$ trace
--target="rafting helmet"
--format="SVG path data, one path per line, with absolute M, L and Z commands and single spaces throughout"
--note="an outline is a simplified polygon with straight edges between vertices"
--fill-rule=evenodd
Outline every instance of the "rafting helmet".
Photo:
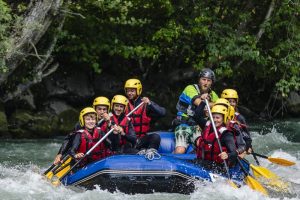
M 85 126 L 84 125 L 84 119 L 83 119 L 86 114 L 93 113 L 97 116 L 97 113 L 94 108 L 90 107 L 85 107 L 87 108 L 82 109 L 79 116 L 79 122 L 81 127 Z
M 126 109 L 128 102 L 128 100 L 125 96 L 121 95 L 116 95 L 112 98 L 111 105 L 112 110 L 113 108 L 113 104 L 117 103 L 120 104 L 124 105 L 125 106 L 125 110 Z
M 221 98 L 230 99 L 236 99 L 237 103 L 238 101 L 238 97 L 239 99 L 237 91 L 233 89 L 227 89 L 223 90 L 223 91 L 221 95 Z
M 208 78 L 212 80 L 212 82 L 215 82 L 215 74 L 211 69 L 207 68 L 203 68 L 199 73 L 198 78 L 199 78 L 203 77 Z
M 140 81 L 141 80 L 135 79 L 129 79 L 125 82 L 124 89 L 126 94 L 126 89 L 128 88 L 132 88 L 136 89 L 138 97 L 139 96 L 140 96 L 142 92 L 142 85 Z
M 231 120 L 235 117 L 234 116 L 235 111 L 233 106 L 231 106 L 228 100 L 224 98 L 219 98 L 219 100 L 218 98 L 214 104 L 215 105 L 222 105 L 226 107 L 228 111 L 228 115 L 227 116 L 229 120 Z
M 217 114 L 222 114 L 223 116 L 223 121 L 226 125 L 226 123 L 228 119 L 228 111 L 226 107 L 222 105 L 214 105 L 211 110 L 212 114 L 216 113 Z
M 96 106 L 101 105 L 107 106 L 108 111 L 110 108 L 110 103 L 109 99 L 103 96 L 101 96 L 96 98 L 95 98 L 93 102 L 93 108 L 96 109 Z

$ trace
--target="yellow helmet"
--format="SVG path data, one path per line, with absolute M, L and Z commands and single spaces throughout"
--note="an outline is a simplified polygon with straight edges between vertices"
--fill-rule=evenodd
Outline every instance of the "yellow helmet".
M 128 102 L 128 100 L 125 96 L 121 95 L 116 95 L 112 98 L 111 105 L 112 110 L 113 108 L 113 104 L 116 103 L 124 105 L 126 109 Z
M 229 101 L 227 99 L 223 98 L 221 98 L 217 99 L 214 103 L 214 105 L 223 105 L 227 107 L 227 109 L 230 105 Z
M 126 94 L 126 89 L 129 88 L 133 88 L 137 90 L 137 95 L 140 96 L 142 92 L 142 85 L 140 81 L 141 80 L 135 79 L 128 79 L 125 83 L 124 89 Z
M 237 99 L 238 102 L 238 94 L 236 90 L 232 89 L 227 89 L 223 90 L 223 91 L 221 95 L 221 98 L 232 99 Z
M 214 104 L 215 105 L 222 105 L 226 107 L 228 111 L 228 115 L 227 116 L 229 120 L 232 120 L 234 117 L 235 110 L 233 106 L 231 106 L 228 100 L 224 98 L 219 98 L 219 100 L 218 98 Z
M 93 102 L 93 108 L 96 109 L 96 106 L 99 105 L 103 105 L 109 107 L 107 108 L 109 111 L 110 107 L 110 100 L 107 98 L 103 96 L 101 96 L 96 98 L 95 98 Z
M 97 116 L 97 114 L 94 108 L 90 107 L 85 107 L 87 108 L 82 109 L 80 113 L 79 118 L 80 126 L 82 126 L 83 128 L 84 124 L 84 120 L 83 118 L 86 114 L 93 113 Z
M 226 123 L 228 119 L 228 111 L 226 107 L 222 105 L 215 105 L 211 108 L 213 109 L 211 111 L 213 115 L 214 113 L 221 114 L 223 115 L 223 121 L 226 125 Z

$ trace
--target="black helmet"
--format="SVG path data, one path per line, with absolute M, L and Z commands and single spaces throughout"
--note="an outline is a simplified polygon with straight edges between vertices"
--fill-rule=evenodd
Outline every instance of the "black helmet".
M 214 72 L 210 69 L 209 68 L 205 68 L 201 70 L 198 76 L 199 78 L 203 77 L 211 79 L 213 83 L 215 80 L 215 76 Z

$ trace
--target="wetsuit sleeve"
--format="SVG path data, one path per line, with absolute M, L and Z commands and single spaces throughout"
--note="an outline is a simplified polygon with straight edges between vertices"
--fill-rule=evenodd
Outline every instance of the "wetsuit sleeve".
M 222 134 L 221 141 L 222 146 L 225 146 L 227 148 L 228 158 L 229 156 L 229 161 L 235 163 L 236 159 L 238 155 L 237 150 L 236 152 L 236 147 L 234 139 L 234 136 L 232 132 L 228 131 Z
M 64 154 L 68 153 L 69 150 L 72 144 L 72 142 L 74 138 L 75 133 L 73 132 L 71 133 L 70 133 L 65 137 L 63 142 L 57 154 L 66 155 Z
M 81 128 L 79 121 L 75 124 L 74 129 L 74 131 L 77 131 L 83 128 L 82 126 Z
M 207 118 L 206 120 L 204 112 L 205 105 L 206 105 L 204 101 L 203 101 L 199 104 L 200 105 L 196 107 L 194 116 L 193 117 L 196 122 L 200 127 L 203 130 L 204 129 L 207 122 Z
M 152 103 L 149 105 L 147 105 L 147 115 L 153 117 L 162 117 L 166 115 L 166 110 L 165 108 L 160 106 L 156 103 L 152 101 L 149 101 Z
M 121 137 L 126 139 L 126 141 L 130 142 L 133 146 L 135 145 L 137 137 L 136 138 L 136 134 L 134 130 L 133 124 L 130 122 L 129 121 L 128 128 L 128 132 L 125 136 L 121 136 Z
M 70 155 L 74 157 L 75 157 L 77 151 L 80 145 L 81 141 L 81 133 L 76 133 L 76 134 L 73 141 L 70 151 Z
M 240 114 L 239 114 L 237 118 L 237 122 L 238 121 L 240 122 L 242 127 L 241 129 L 241 133 L 246 144 L 246 145 L 245 149 L 248 150 L 250 148 L 252 148 L 252 139 L 249 131 L 248 128 L 245 118 L 245 117 Z

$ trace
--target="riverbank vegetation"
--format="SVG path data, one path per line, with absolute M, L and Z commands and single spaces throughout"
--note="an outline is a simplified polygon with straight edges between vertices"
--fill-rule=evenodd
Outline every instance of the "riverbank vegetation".
M 98 89 L 94 82 L 91 86 L 93 90 L 81 103 L 87 103 L 94 97 L 101 94 L 111 96 L 117 92 L 122 92 L 122 82 L 130 77 L 137 77 L 143 81 L 145 94 L 162 102 L 170 102 L 166 107 L 173 110 L 180 92 L 186 84 L 194 83 L 197 71 L 205 67 L 213 68 L 217 75 L 217 80 L 214 86 L 218 94 L 225 86 L 239 90 L 242 105 L 262 117 L 271 118 L 300 113 L 299 103 L 300 69 L 299 59 L 300 55 L 300 0 L 237 1 L 209 1 L 157 0 L 152 1 L 132 0 L 95 0 L 73 1 L 51 0 L 39 1 L 8 1 L 0 0 L 0 19 L 1 23 L 0 34 L 0 96 L 8 121 L 21 106 L 17 102 L 25 96 L 33 98 L 32 110 L 43 110 L 46 100 L 41 98 L 46 80 L 61 81 L 53 77 L 60 77 L 62 73 L 68 73 L 85 71 L 88 75 L 86 81 L 108 80 L 120 88 L 111 87 L 110 93 L 107 88 Z M 71 95 L 76 96 L 75 91 L 67 91 L 58 97 L 66 100 Z M 66 102 L 74 107 L 80 106 L 71 100 Z

